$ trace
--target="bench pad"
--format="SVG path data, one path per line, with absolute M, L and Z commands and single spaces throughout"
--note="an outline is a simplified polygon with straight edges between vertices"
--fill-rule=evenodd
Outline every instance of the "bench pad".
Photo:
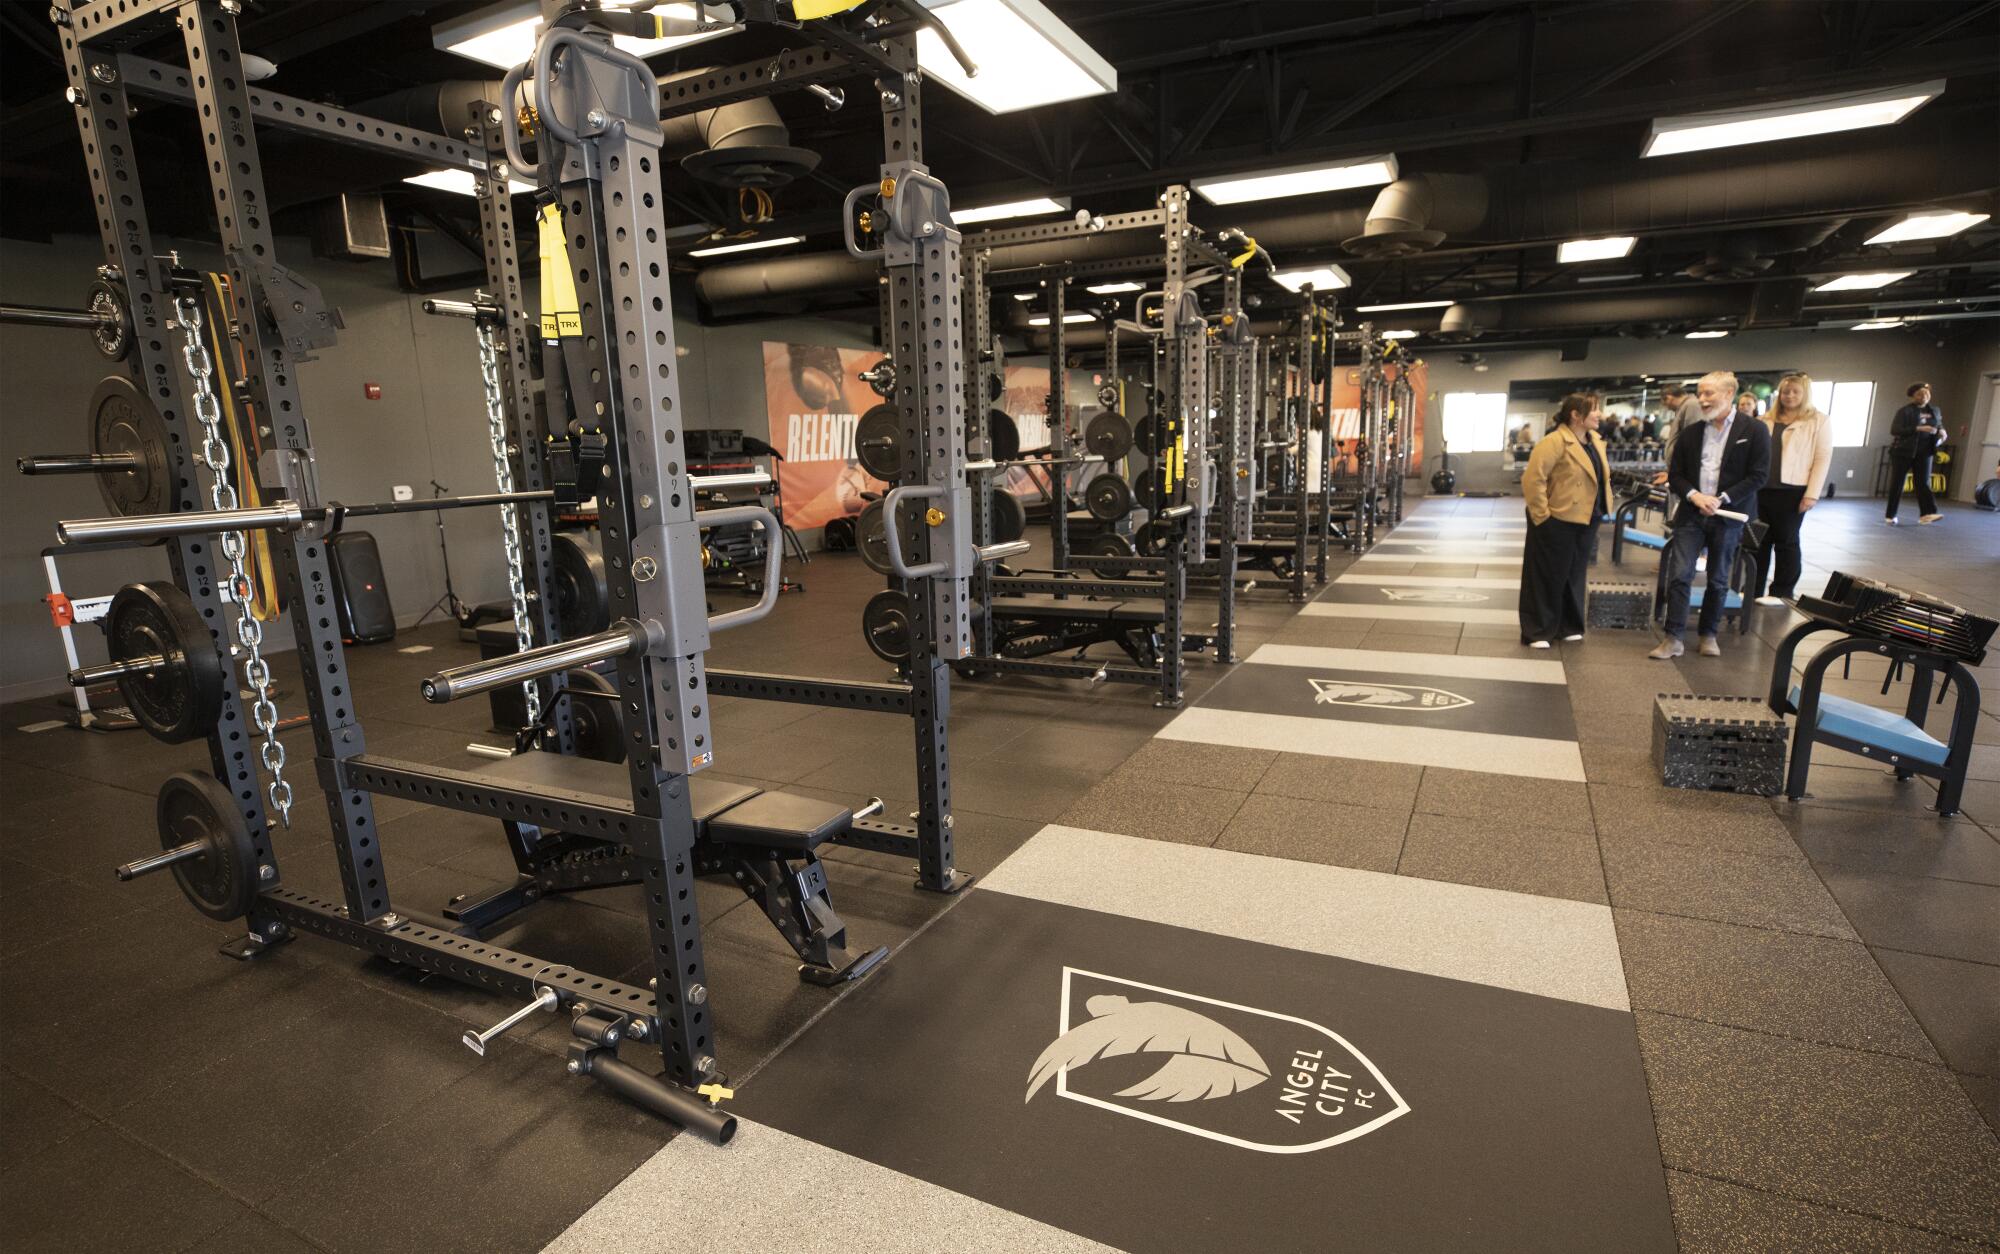
M 1819 697 L 1816 731 L 1871 745 L 1902 757 L 1941 767 L 1948 757 L 1948 746 L 1927 734 L 1907 718 L 1858 701 L 1823 693 Z M 1795 684 L 1788 695 L 1794 709 L 1799 707 L 1801 687 Z
M 849 830 L 852 822 L 852 811 L 835 803 L 781 792 L 763 792 L 730 807 L 707 822 L 707 834 L 710 841 L 754 846 L 796 854 L 810 853 L 822 843 Z

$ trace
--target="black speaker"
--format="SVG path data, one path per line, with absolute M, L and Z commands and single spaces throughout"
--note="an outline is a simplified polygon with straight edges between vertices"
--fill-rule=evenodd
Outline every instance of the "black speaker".
M 1744 323 L 1744 328 L 1791 326 L 1800 317 L 1805 296 L 1811 283 L 1810 279 L 1772 279 L 1757 282 L 1754 286 L 1750 311 Z
M 343 637 L 348 643 L 384 643 L 396 638 L 395 620 L 377 543 L 371 533 L 360 531 L 342 531 L 327 540 L 332 587 Z

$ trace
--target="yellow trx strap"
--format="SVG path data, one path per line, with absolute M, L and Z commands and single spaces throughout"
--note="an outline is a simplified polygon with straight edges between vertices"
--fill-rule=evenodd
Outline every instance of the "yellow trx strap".
M 581 336 L 581 328 L 578 299 L 565 245 L 562 211 L 559 205 L 552 203 L 542 207 L 538 216 L 538 247 L 540 262 L 541 334 L 545 340 Z
M 793 11 L 796 18 L 801 21 L 807 21 L 825 17 L 851 10 L 860 6 L 866 0 L 793 0 Z
M 1240 269 L 1256 255 L 1257 248 L 1255 239 L 1245 234 L 1243 237 L 1246 247 L 1245 251 L 1231 258 L 1230 264 L 1232 268 Z

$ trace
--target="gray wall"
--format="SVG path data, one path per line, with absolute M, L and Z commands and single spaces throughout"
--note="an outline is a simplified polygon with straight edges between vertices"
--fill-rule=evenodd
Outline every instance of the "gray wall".
M 1872 380 L 1876 386 L 1867 447 L 1836 450 L 1831 475 L 1838 492 L 1866 494 L 1891 415 L 1905 402 L 1905 388 L 1918 379 L 1931 380 L 1954 441 L 1961 445 L 1992 437 L 1969 431 L 1979 402 L 1982 370 L 2000 370 L 2000 347 L 1990 342 L 1939 348 L 1936 341 L 1908 331 L 1859 332 L 1839 331 L 1740 332 L 1717 341 L 1647 340 L 1593 340 L 1586 360 L 1566 363 L 1557 350 L 1484 354 L 1490 369 L 1481 373 L 1459 363 L 1457 352 L 1443 348 L 1427 354 L 1432 399 L 1427 408 L 1425 480 L 1435 468 L 1442 426 L 1442 394 L 1454 391 L 1506 391 L 1512 380 L 1640 373 L 1691 378 L 1712 369 L 1801 369 L 1818 380 Z M 1503 470 L 1499 453 L 1452 455 L 1459 491 L 1512 490 L 1519 479 Z M 1960 490 L 1970 474 L 1960 474 Z

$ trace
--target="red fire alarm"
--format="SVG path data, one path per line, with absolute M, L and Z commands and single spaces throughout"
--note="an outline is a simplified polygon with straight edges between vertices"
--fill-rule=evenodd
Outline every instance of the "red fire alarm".
M 363 387 L 364 398 L 371 401 L 381 399 L 382 391 L 381 387 L 378 383 L 370 382 L 364 382 Z

